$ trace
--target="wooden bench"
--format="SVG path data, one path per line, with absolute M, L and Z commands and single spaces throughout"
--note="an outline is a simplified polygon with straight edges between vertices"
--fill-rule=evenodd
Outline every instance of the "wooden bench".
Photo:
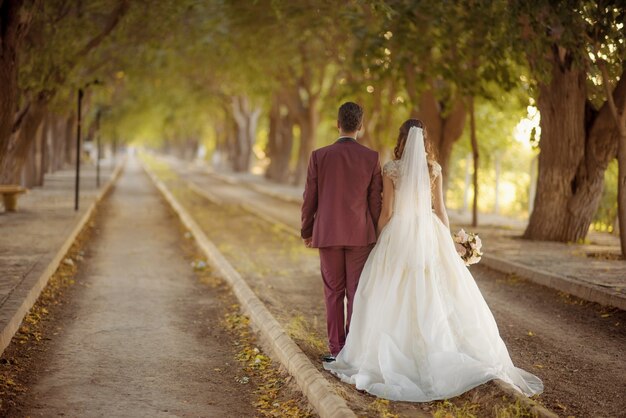
M 20 186 L 16 185 L 0 185 L 0 195 L 2 195 L 4 207 L 7 212 L 15 212 L 17 209 L 17 199 L 18 195 L 25 193 L 26 189 Z

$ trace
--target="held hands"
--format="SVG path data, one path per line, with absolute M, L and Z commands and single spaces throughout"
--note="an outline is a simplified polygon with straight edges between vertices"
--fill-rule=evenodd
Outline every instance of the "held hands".
M 454 244 L 457 252 L 460 256 L 462 256 L 466 253 L 466 249 L 465 248 L 462 244 L 458 243 L 455 242 Z
M 303 239 L 303 244 L 304 242 L 305 247 L 310 248 L 311 248 L 312 244 L 312 237 L 307 238 Z

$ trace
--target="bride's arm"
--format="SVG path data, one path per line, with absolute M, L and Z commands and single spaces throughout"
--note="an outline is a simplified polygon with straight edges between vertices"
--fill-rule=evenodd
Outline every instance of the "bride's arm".
M 449 221 L 447 213 L 444 202 L 443 189 L 442 175 L 438 175 L 432 185 L 433 191 L 433 205 L 435 213 L 446 227 L 449 229 Z
M 378 223 L 377 230 L 378 236 L 387 224 L 391 218 L 393 214 L 394 192 L 394 186 L 392 181 L 390 177 L 386 175 L 383 175 L 383 198 L 381 215 L 380 215 Z

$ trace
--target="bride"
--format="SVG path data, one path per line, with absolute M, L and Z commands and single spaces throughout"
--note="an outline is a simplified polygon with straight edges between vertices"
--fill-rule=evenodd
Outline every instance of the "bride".
M 383 211 L 378 224 L 379 238 L 364 267 L 355 298 L 350 330 L 345 345 L 334 362 L 324 364 L 325 368 L 346 382 L 379 397 L 394 400 L 421 402 L 454 397 L 493 379 L 500 379 L 513 385 L 527 396 L 542 393 L 543 385 L 539 378 L 514 366 L 499 333 L 496 323 L 471 274 L 458 254 L 449 232 L 448 220 L 443 201 L 441 167 L 426 154 L 423 122 L 411 118 L 401 126 L 394 159 L 383 167 Z

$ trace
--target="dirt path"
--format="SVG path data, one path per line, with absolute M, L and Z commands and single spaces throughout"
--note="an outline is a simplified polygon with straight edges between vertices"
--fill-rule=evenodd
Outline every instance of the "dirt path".
M 562 416 L 588 417 L 592 416 L 611 417 L 624 416 L 626 401 L 623 395 L 626 391 L 626 313 L 618 310 L 607 310 L 601 306 L 576 300 L 544 287 L 476 265 L 472 271 L 499 325 L 501 333 L 516 364 L 540 376 L 544 381 L 547 390 L 538 400 Z M 300 207 L 237 185 L 228 184 L 201 171 L 178 165 L 174 168 L 185 181 L 170 180 L 170 185 L 202 225 L 209 236 L 220 244 L 220 248 L 301 345 L 313 359 L 324 350 L 323 307 L 317 253 L 303 249 L 298 238 L 238 207 L 243 203 L 293 228 L 298 228 Z M 187 180 L 206 190 L 222 200 L 223 205 L 213 205 L 185 186 Z M 401 406 L 396 412 L 409 414 L 413 407 Z
M 135 417 L 200 416 L 254 416 L 251 397 L 252 385 L 243 385 L 234 379 L 240 371 L 236 361 L 232 337 L 220 324 L 223 317 L 224 302 L 197 281 L 181 249 L 181 236 L 174 217 L 167 211 L 155 188 L 132 160 L 113 193 L 100 211 L 99 232 L 91 244 L 80 272 L 85 284 L 74 295 L 72 305 L 58 323 L 62 328 L 38 363 L 43 365 L 27 395 L 20 416 L 131 416 Z

